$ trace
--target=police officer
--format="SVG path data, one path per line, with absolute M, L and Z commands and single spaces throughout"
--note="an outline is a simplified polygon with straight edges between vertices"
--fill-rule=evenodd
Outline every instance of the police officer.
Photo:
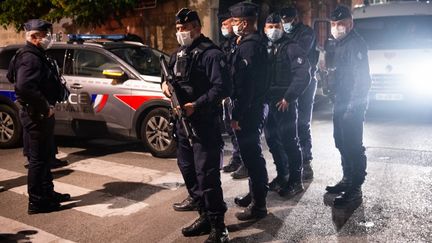
M 364 117 L 367 106 L 367 97 L 371 82 L 367 52 L 367 47 L 364 41 L 353 28 L 353 21 L 350 9 L 346 6 L 340 4 L 331 14 L 331 32 L 336 41 L 333 58 L 334 65 L 333 69 L 334 71 L 331 91 L 334 98 L 334 112 L 333 117 L 335 145 L 339 149 L 341 156 L 343 171 L 343 179 L 334 186 L 329 186 L 325 189 L 331 193 L 343 193 L 334 199 L 334 207 L 343 206 L 352 203 L 361 202 L 362 198 L 361 186 L 365 180 L 366 172 L 366 161 L 365 148 L 363 145 L 363 127 Z
M 310 83 L 304 92 L 298 99 L 298 133 L 303 159 L 303 179 L 308 180 L 313 179 L 313 172 L 311 164 L 313 158 L 311 148 L 312 150 L 311 124 L 314 99 L 317 87 L 317 81 L 315 77 L 319 53 L 316 49 L 317 42 L 315 33 L 312 28 L 302 23 L 298 11 L 295 7 L 281 8 L 281 15 L 283 23 L 283 30 L 287 33 L 288 37 L 297 42 L 302 47 L 306 54 L 312 70 L 310 71 L 311 77 Z
M 257 5 L 252 3 L 242 2 L 229 7 L 232 18 L 233 31 L 237 35 L 236 44 L 230 65 L 231 69 L 231 76 L 234 84 L 232 120 L 231 125 L 235 131 L 239 144 L 241 155 L 244 163 L 249 173 L 249 187 L 250 194 L 246 197 L 248 202 L 240 206 L 249 206 L 242 212 L 236 213 L 236 217 L 240 220 L 255 220 L 267 216 L 266 199 L 268 188 L 268 176 L 262 151 L 260 138 L 264 123 L 267 107 L 265 103 L 265 97 L 268 87 L 266 80 L 266 66 L 262 65 L 267 56 L 265 47 L 260 36 L 257 32 L 256 26 L 257 18 Z M 239 200 L 244 198 L 236 198 L 237 205 Z
M 201 23 L 197 12 L 183 7 L 176 15 L 177 40 L 181 46 L 171 57 L 169 65 L 175 75 L 171 83 L 174 88 L 183 110 L 188 118 L 189 124 L 197 135 L 193 137 L 191 145 L 180 122 L 176 122 L 176 133 L 178 140 L 177 154 L 178 164 L 190 196 L 198 203 L 200 214 L 199 218 L 191 225 L 182 229 L 183 236 L 194 236 L 211 233 L 206 242 L 227 242 L 229 238 L 227 229 L 224 223 L 224 215 L 227 209 L 223 196 L 220 178 L 220 167 L 222 160 L 222 154 L 223 142 L 220 129 L 221 101 L 230 94 L 231 86 L 223 52 L 209 39 L 201 34 Z M 163 93 L 170 98 L 171 94 L 165 81 L 162 85 Z
M 292 197 L 304 190 L 302 182 L 302 156 L 297 133 L 297 100 L 309 84 L 310 76 L 309 72 L 310 66 L 304 51 L 296 42 L 289 38 L 283 31 L 281 17 L 277 14 L 272 14 L 267 17 L 264 31 L 269 41 L 267 47 L 269 56 L 268 67 L 268 78 L 271 85 L 268 93 L 269 111 L 267 122 L 265 128 L 265 134 L 267 143 L 274 159 L 277 171 L 277 176 L 270 185 L 274 190 L 278 191 L 281 196 Z
M 237 139 L 233 130 L 231 127 L 232 107 L 232 102 L 230 97 L 223 100 L 223 107 L 224 111 L 223 118 L 225 129 L 230 137 L 233 147 L 233 153 L 231 158 L 228 164 L 222 168 L 224 172 L 234 172 L 230 175 L 235 179 L 240 179 L 248 177 L 248 173 L 246 168 L 243 163 L 240 153 L 238 144 Z M 225 54 L 228 62 L 232 54 L 232 50 L 236 48 L 235 38 L 236 36 L 233 32 L 231 22 L 232 21 L 231 16 L 229 12 L 219 15 L 221 22 L 221 32 L 225 40 L 221 43 L 220 47 Z
M 59 209 L 60 205 L 59 203 L 70 199 L 70 194 L 62 194 L 54 191 L 53 178 L 50 169 L 50 165 L 49 161 L 52 154 L 52 148 L 54 136 L 53 134 L 55 121 L 54 114 L 54 106 L 56 102 L 60 100 L 62 89 L 61 83 L 57 69 L 46 55 L 45 50 L 51 46 L 52 42 L 51 36 L 52 24 L 43 20 L 33 19 L 24 24 L 26 40 L 26 44 L 22 49 L 18 50 L 13 62 L 10 64 L 8 77 L 14 79 L 17 99 L 22 106 L 20 113 L 20 119 L 23 127 L 24 137 L 27 140 L 29 157 L 28 180 L 28 188 L 29 200 L 28 213 L 31 214 L 54 211 Z

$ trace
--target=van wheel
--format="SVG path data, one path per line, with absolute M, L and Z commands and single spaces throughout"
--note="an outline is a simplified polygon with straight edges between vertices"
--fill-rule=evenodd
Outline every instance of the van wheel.
M 170 157 L 175 156 L 176 148 L 176 143 L 172 135 L 172 128 L 169 123 L 170 119 L 170 115 L 168 109 L 164 108 L 156 108 L 148 113 L 144 119 L 141 126 L 141 138 L 144 144 L 149 150 L 152 155 L 158 157 Z
M 20 144 L 22 136 L 22 129 L 21 124 L 18 117 L 18 113 L 11 107 L 6 105 L 0 105 L 0 148 L 9 148 L 18 146 Z

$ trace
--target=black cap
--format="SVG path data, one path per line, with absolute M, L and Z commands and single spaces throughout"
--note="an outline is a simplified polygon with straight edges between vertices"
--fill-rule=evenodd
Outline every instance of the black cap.
M 296 17 L 298 13 L 296 8 L 292 6 L 288 7 L 286 7 L 281 9 L 280 14 L 282 18 L 291 18 Z
M 331 14 L 331 17 L 330 17 L 332 21 L 337 21 L 349 18 L 353 18 L 352 17 L 351 11 L 349 7 L 345 5 L 338 5 L 335 9 Z
M 272 13 L 267 17 L 265 22 L 268 23 L 280 23 L 282 21 L 280 15 L 277 13 Z
M 181 10 L 177 12 L 176 17 L 176 24 L 183 24 L 194 21 L 198 21 L 201 26 L 201 22 L 198 15 L 196 11 L 193 11 L 187 8 L 182 8 Z
M 31 19 L 24 24 L 24 27 L 25 31 L 30 31 L 34 30 L 39 31 L 48 31 L 52 29 L 52 25 L 51 23 L 44 20 L 38 19 Z
M 220 21 L 225 21 L 227 19 L 231 18 L 231 14 L 229 12 L 225 12 L 223 13 L 219 13 L 218 15 L 218 19 L 219 17 Z
M 258 9 L 258 5 L 254 4 L 255 3 L 244 2 L 240 2 L 228 8 L 230 12 L 232 17 L 256 17 L 257 15 Z

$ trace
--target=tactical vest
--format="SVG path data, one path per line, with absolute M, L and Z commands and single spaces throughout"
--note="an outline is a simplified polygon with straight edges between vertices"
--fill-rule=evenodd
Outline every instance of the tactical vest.
M 180 103 L 184 104 L 188 102 L 192 102 L 199 98 L 203 94 L 211 88 L 211 84 L 206 74 L 205 66 L 202 63 L 202 55 L 206 50 L 213 49 L 218 49 L 218 47 L 208 40 L 204 38 L 196 47 L 189 51 L 185 49 L 177 53 L 175 57 L 174 71 L 175 81 L 175 87 L 179 97 Z
M 292 80 L 291 65 L 291 61 L 289 58 L 287 49 L 289 45 L 295 42 L 287 38 L 285 40 L 272 46 L 268 46 L 269 57 L 268 64 L 268 77 L 270 84 L 270 88 L 275 87 L 287 87 L 291 84 Z

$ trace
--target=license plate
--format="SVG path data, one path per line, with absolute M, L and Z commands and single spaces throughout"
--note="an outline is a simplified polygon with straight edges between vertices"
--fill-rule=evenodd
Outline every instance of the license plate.
M 378 100 L 395 101 L 399 100 L 403 100 L 403 95 L 401 94 L 391 94 L 385 93 L 387 94 L 379 93 L 375 95 L 375 99 Z

